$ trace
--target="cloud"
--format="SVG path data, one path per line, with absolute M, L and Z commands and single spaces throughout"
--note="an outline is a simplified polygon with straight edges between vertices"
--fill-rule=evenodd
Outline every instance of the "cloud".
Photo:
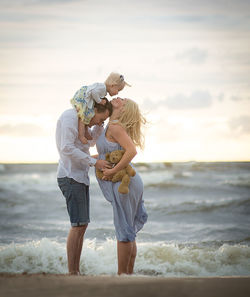
M 189 96 L 187 96 L 183 94 L 178 94 L 174 96 L 170 97 L 169 97 L 164 101 L 160 102 L 172 109 L 197 109 L 210 107 L 212 104 L 212 98 L 209 92 L 205 91 L 195 91 Z
M 156 1 L 148 0 L 144 0 L 142 5 L 141 0 L 126 0 L 125 6 L 133 4 L 138 5 L 143 9 L 147 8 L 147 9 L 151 8 L 152 11 L 160 11 L 164 8 L 168 9 L 170 12 L 178 10 L 186 12 L 192 12 L 196 14 L 197 12 L 210 13 L 208 14 L 215 13 L 220 14 L 222 13 L 227 14 L 234 13 L 243 13 L 247 14 L 250 8 L 249 0 L 237 0 L 239 1 L 231 0 L 212 0 L 208 1 L 192 0 L 154 0 Z M 39 4 L 45 6 L 56 3 L 60 4 L 65 3 L 73 4 L 79 2 L 80 4 L 83 2 L 93 2 L 92 5 L 100 6 L 102 1 L 70 0 L 11 0 L 13 1 L 5 0 L 0 0 L 0 4 L 5 7 L 25 5 L 26 6 L 30 5 L 35 6 Z M 117 0 L 106 0 L 104 5 L 109 8 L 117 4 Z M 119 5 L 123 4 L 122 1 Z
M 118 21 L 119 25 L 124 22 L 124 19 L 128 19 L 134 23 L 142 23 L 144 25 L 150 22 L 150 25 L 154 24 L 165 25 L 173 24 L 175 25 L 181 23 L 185 26 L 189 24 L 194 25 L 200 24 L 202 25 L 207 24 L 210 26 L 228 26 L 235 27 L 245 23 L 249 24 L 248 13 L 250 6 L 249 1 L 238 0 L 237 2 L 233 1 L 212 1 L 188 0 L 190 1 L 180 0 L 175 1 L 167 0 L 147 0 L 143 1 L 137 0 L 129 0 L 122 2 L 115 0 L 98 1 L 68 0 L 14 0 L 10 1 L 6 0 L 0 0 L 1 8 L 5 10 L 11 16 L 13 12 L 20 12 L 24 15 L 19 19 L 22 21 L 42 15 L 47 16 L 49 15 L 67 21 L 68 17 L 72 17 L 71 21 L 79 17 L 82 21 L 87 20 L 93 20 L 95 24 L 99 19 L 101 23 L 104 19 L 106 24 L 113 20 Z M 18 19 L 20 14 L 14 17 Z M 127 18 L 121 17 L 123 14 Z M 82 14 L 83 8 L 85 13 Z
M 244 116 L 235 117 L 230 119 L 228 123 L 231 130 L 235 132 L 237 132 L 237 134 L 250 134 L 250 116 L 246 115 L 242 115 Z
M 201 64 L 205 63 L 205 62 L 207 58 L 208 54 L 206 50 L 204 50 L 197 48 L 192 48 L 188 50 L 187 50 L 180 54 L 177 54 L 176 57 L 177 60 L 185 60 L 192 64 Z
M 230 100 L 231 99 L 233 101 L 240 101 L 243 99 L 241 97 L 237 96 L 231 96 Z
M 1 6 L 6 7 L 30 6 L 41 5 L 46 6 L 50 4 L 58 4 L 67 3 L 72 4 L 75 2 L 79 2 L 80 0 L 15 0 L 10 1 L 6 0 L 1 0 L 0 2 Z M 81 0 L 82 1 L 84 1 L 85 0 Z
M 230 101 L 231 100 L 235 102 L 237 102 L 245 100 L 250 100 L 250 97 L 245 96 L 233 95 L 230 97 Z
M 218 101 L 222 102 L 224 99 L 224 95 L 225 94 L 221 93 L 217 96 Z
M 38 137 L 43 136 L 46 134 L 44 129 L 41 127 L 35 124 L 26 123 L 22 123 L 17 125 L 5 124 L 0 126 L 0 133 L 1 135 L 17 137 Z

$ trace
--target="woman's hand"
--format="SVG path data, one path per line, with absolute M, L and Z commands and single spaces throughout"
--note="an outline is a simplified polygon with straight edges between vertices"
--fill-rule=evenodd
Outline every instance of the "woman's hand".
M 115 173 L 114 168 L 110 169 L 108 169 L 104 168 L 103 171 L 103 178 L 101 179 L 106 180 L 110 180 L 113 176 Z

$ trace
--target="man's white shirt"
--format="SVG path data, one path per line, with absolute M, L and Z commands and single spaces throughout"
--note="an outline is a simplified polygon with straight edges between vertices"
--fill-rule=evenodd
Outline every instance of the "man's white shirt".
M 89 166 L 94 166 L 97 160 L 91 157 L 89 151 L 90 146 L 94 146 L 98 137 L 99 137 L 104 128 L 97 125 L 93 127 L 90 131 L 90 133 L 93 139 L 86 144 L 82 144 L 78 137 L 78 118 L 77 113 L 75 109 L 69 109 L 62 114 L 58 120 L 56 130 L 56 143 L 58 151 L 60 156 L 57 173 L 57 178 L 67 177 L 72 178 L 78 182 L 83 184 L 89 185 L 89 175 L 88 177 Z

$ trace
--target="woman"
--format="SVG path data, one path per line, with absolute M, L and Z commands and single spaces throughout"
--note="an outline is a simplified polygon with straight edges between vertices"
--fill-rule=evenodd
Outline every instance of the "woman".
M 136 154 L 136 146 L 143 147 L 143 137 L 141 131 L 142 124 L 145 124 L 145 119 L 141 114 L 137 104 L 133 101 L 129 99 L 122 99 L 118 97 L 112 100 L 113 112 L 108 125 L 97 141 L 97 150 L 99 154 L 99 159 L 105 159 L 105 154 L 114 150 L 122 149 L 126 151 L 119 163 L 111 169 L 103 168 L 104 176 L 102 180 L 98 179 L 100 187 L 106 199 L 112 204 L 113 210 L 113 215 L 117 241 L 118 269 L 118 274 L 132 274 L 137 251 L 135 238 L 137 233 L 143 226 L 147 219 L 147 214 L 144 206 L 143 197 L 143 183 L 138 173 L 133 177 L 131 177 L 128 194 L 122 194 L 118 192 L 119 182 L 115 183 L 105 180 L 106 179 L 127 166 Z

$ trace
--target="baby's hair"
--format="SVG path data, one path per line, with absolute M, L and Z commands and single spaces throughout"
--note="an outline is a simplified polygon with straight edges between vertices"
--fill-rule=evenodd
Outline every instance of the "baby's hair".
M 105 82 L 105 84 L 110 86 L 112 85 L 116 85 L 122 89 L 126 86 L 132 87 L 131 86 L 131 85 L 126 82 L 123 75 L 120 74 L 115 72 L 112 72 L 107 78 Z

